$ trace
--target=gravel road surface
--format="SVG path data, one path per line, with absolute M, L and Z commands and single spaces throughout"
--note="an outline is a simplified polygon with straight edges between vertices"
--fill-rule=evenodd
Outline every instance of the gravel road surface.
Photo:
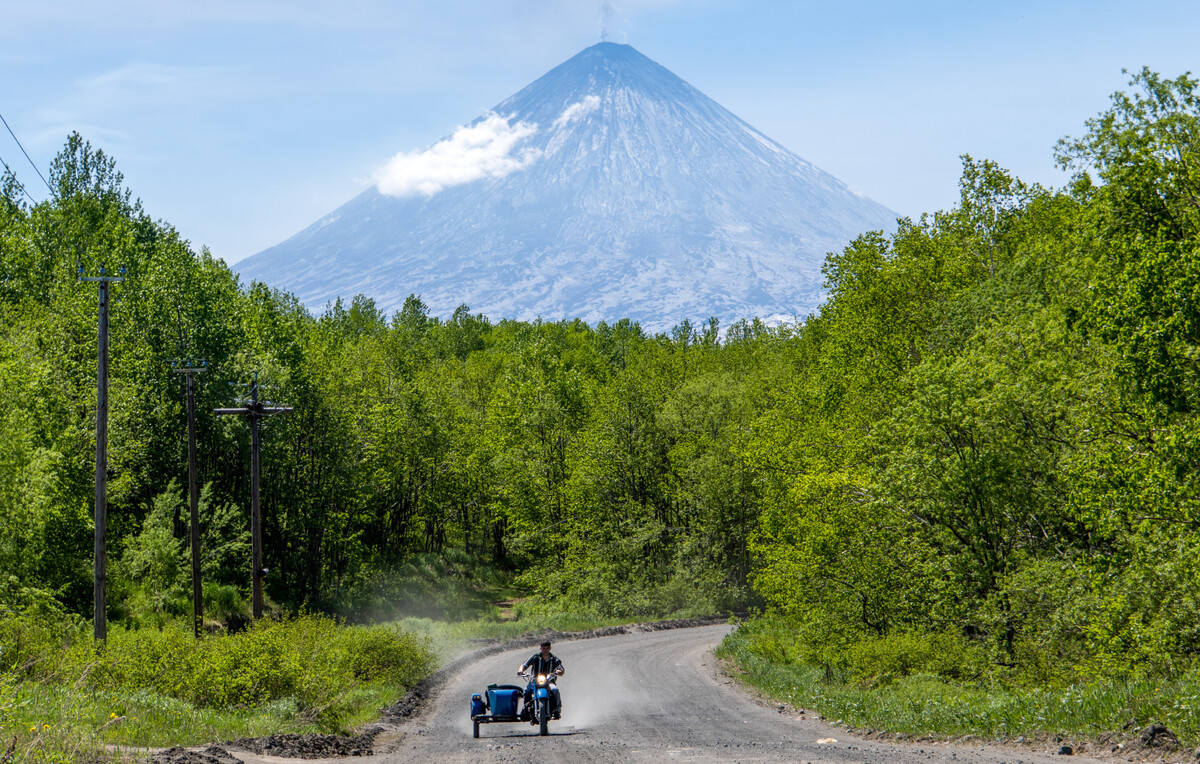
M 562 721 L 552 722 L 549 737 L 539 737 L 537 728 L 524 723 L 481 724 L 481 737 L 473 738 L 469 710 L 471 694 L 484 692 L 488 684 L 518 684 L 514 670 L 537 649 L 531 645 L 479 658 L 449 677 L 434 697 L 426 700 L 415 717 L 399 722 L 387 720 L 356 738 L 284 735 L 202 748 L 161 750 L 152 757 L 157 764 L 297 764 L 301 759 L 280 756 L 307 756 L 306 762 L 379 762 L 383 764 L 418 762 L 563 762 L 599 763 L 744 762 L 839 764 L 953 762 L 957 764 L 1059 764 L 1155 758 L 1155 751 L 1126 751 L 1106 759 L 1059 755 L 1057 742 L 1018 747 L 866 739 L 820 720 L 813 712 L 802 713 L 757 700 L 721 673 L 712 651 L 731 627 L 719 625 L 624 634 L 556 643 L 554 651 L 564 662 L 567 673 L 560 683 L 564 705 Z
M 399 727 L 402 737 L 391 740 L 391 753 L 371 758 L 383 762 L 754 762 L 917 762 L 944 761 L 968 764 L 1075 762 L 1097 761 L 1078 755 L 1067 758 L 1055 755 L 1059 746 L 1037 750 L 931 743 L 900 743 L 863 740 L 816 719 L 756 701 L 719 673 L 711 651 L 731 627 L 720 625 L 556 643 L 553 651 L 565 662 L 566 676 L 562 679 L 563 719 L 551 724 L 549 737 L 539 737 L 537 728 L 526 724 L 481 724 L 480 739 L 473 739 L 469 713 L 470 695 L 484 692 L 488 683 L 519 684 L 514 671 L 536 648 L 532 646 L 484 658 L 447 681 L 437 697 L 419 717 Z

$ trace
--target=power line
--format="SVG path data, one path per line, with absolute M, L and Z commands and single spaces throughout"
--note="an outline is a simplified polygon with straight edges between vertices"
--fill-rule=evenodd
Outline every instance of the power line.
M 37 201 L 32 196 L 21 182 L 19 181 L 9 165 L 0 156 L 0 164 L 3 164 L 5 170 L 13 179 L 16 184 L 21 190 L 30 200 L 32 204 L 36 205 Z
M 50 185 L 40 171 L 40 170 L 30 157 L 13 131 L 0 113 L 0 120 L 5 126 L 39 177 L 47 187 L 48 191 L 53 198 L 54 192 Z

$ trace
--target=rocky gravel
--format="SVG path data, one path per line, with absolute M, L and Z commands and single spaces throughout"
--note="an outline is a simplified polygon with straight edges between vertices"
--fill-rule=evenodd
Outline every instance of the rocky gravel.
M 152 757 L 152 761 L 158 764 L 241 764 L 241 760 L 235 757 L 227 749 L 216 746 L 211 746 L 200 750 L 176 747 L 159 752 Z
M 262 755 L 308 759 L 335 758 L 358 756 L 370 756 L 374 754 L 373 743 L 375 738 L 381 730 L 377 728 L 352 736 L 313 734 L 277 734 L 265 737 L 240 739 L 229 743 L 231 747 L 249 751 Z

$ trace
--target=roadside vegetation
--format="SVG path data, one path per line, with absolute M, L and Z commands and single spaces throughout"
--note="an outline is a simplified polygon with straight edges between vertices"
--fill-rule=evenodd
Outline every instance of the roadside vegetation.
M 755 423 L 764 437 L 749 459 L 764 465 L 765 497 L 750 547 L 756 564 L 750 583 L 769 603 L 770 618 L 750 623 L 723 651 L 772 695 L 859 725 L 924 733 L 1005 735 L 1136 730 L 1164 723 L 1190 747 L 1200 740 L 1195 703 L 1200 690 L 1200 565 L 1200 118 L 1196 80 L 1142 71 L 1082 133 L 1057 144 L 1058 161 L 1073 176 L 1061 192 L 1022 184 L 991 163 L 965 159 L 959 207 L 903 223 L 894 237 L 865 236 L 825 263 L 830 300 L 794 340 L 795 373 L 776 394 L 775 410 Z
M 372 720 L 437 664 L 426 640 L 394 626 L 346 627 L 325 616 L 307 615 L 260 621 L 236 633 L 195 638 L 189 624 L 181 620 L 155 628 L 112 628 L 102 649 L 94 646 L 90 622 L 57 612 L 0 619 L 0 715 L 17 761 L 74 760 L 103 746 L 163 746 L 195 744 L 282 732 L 338 732 Z
M 503 641 L 546 631 L 581 631 L 620 622 L 513 603 L 503 611 L 483 601 L 462 602 L 462 612 L 490 611 L 484 617 L 443 621 L 411 615 L 385 624 L 351 625 L 332 616 L 309 613 L 287 614 L 274 604 L 269 618 L 251 624 L 244 614 L 245 603 L 235 595 L 234 628 L 210 624 L 211 632 L 196 640 L 187 618 L 161 618 L 150 624 L 138 619 L 111 625 L 104 646 L 94 645 L 91 622 L 66 612 L 51 599 L 32 604 L 21 614 L 7 613 L 0 621 L 0 727 L 4 735 L 0 762 L 57 762 L 138 758 L 142 748 L 196 745 L 283 733 L 347 734 L 373 721 L 434 669 L 493 640 Z M 438 601 L 450 601 L 463 592 L 462 581 L 445 580 L 439 593 L 426 581 L 426 593 Z M 493 598 L 507 589 L 476 590 Z
M 31 204 L 14 175 L 4 177 L 0 199 L 0 641 L 0 721 L 24 760 L 51 760 L 68 748 L 34 745 L 80 717 L 77 740 L 186 742 L 266 729 L 344 729 L 367 717 L 434 663 L 484 636 L 751 608 L 768 615 L 748 622 L 723 650 L 773 693 L 836 718 L 921 732 L 1049 733 L 1161 722 L 1191 743 L 1200 634 L 1200 107 L 1196 80 L 1139 72 L 1106 110 L 1055 149 L 1070 181 L 1057 191 L 1023 183 L 992 162 L 964 157 L 959 205 L 900 224 L 896 234 L 867 233 L 824 263 L 828 300 L 819 313 L 784 325 L 687 323 L 653 336 L 634 323 L 492 321 L 462 305 L 450 318 L 432 317 L 416 295 L 390 317 L 361 295 L 311 314 L 288 294 L 249 284 L 134 202 L 111 158 L 73 134 L 51 169 L 52 199 Z M 241 420 L 198 418 L 206 636 L 195 642 L 179 624 L 190 616 L 183 398 L 170 358 L 207 358 L 197 410 L 228 405 L 255 372 L 268 398 L 296 409 L 264 424 L 263 502 L 269 624 L 247 619 L 249 435 Z M 96 294 L 75 273 L 127 265 L 113 302 L 109 509 L 109 643 L 98 653 L 90 645 Z M 173 713 L 194 725 L 166 735 L 137 726 Z M 364 650 L 380 654 L 377 670 L 354 663 Z
M 979 655 L 966 655 L 936 638 L 908 635 L 878 641 L 869 654 L 860 653 L 836 666 L 811 662 L 797 648 L 794 631 L 778 618 L 769 617 L 744 623 L 718 647 L 717 656 L 729 662 L 738 680 L 770 698 L 799 709 L 817 711 L 826 721 L 846 727 L 946 740 L 967 736 L 1008 742 L 1058 736 L 1101 752 L 1123 745 L 1131 750 L 1142 745 L 1141 736 L 1152 724 L 1164 725 L 1184 746 L 1200 738 L 1200 674 L 1194 668 L 1173 677 L 1142 671 L 1087 677 L 1071 683 L 1045 684 L 1016 681 L 979 660 Z M 1162 738 L 1156 738 L 1156 746 L 1170 743 Z

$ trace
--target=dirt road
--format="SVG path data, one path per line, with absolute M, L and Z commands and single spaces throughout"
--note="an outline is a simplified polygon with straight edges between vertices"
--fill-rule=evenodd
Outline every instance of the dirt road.
M 516 684 L 515 669 L 536 650 L 532 647 L 487 657 L 449 680 L 438 697 L 418 718 L 402 726 L 403 737 L 393 753 L 375 758 L 384 762 L 711 762 L 916 762 L 945 761 L 966 764 L 1064 762 L 1053 750 L 1035 751 L 961 745 L 888 743 L 862 740 L 814 719 L 798 720 L 795 714 L 756 701 L 714 671 L 716 661 L 711 652 L 730 627 L 722 625 L 557 643 L 553 650 L 565 663 L 567 674 L 560 684 L 563 696 L 563 719 L 551 724 L 551 735 L 542 739 L 530 724 L 482 724 L 479 740 L 472 737 L 468 699 L 491 683 Z M 1097 761 L 1076 755 L 1075 762 Z

